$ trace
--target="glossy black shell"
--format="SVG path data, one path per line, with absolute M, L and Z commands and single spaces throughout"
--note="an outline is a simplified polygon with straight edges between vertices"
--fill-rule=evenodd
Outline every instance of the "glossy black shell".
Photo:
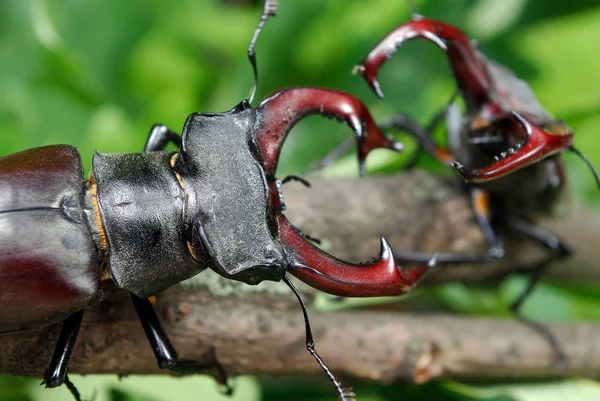
M 101 298 L 100 275 L 97 251 L 85 217 L 86 213 L 84 199 L 86 184 L 78 151 L 70 146 L 58 145 L 27 150 L 0 158 L 0 332 L 14 331 L 39 327 L 62 320 L 71 314 Z

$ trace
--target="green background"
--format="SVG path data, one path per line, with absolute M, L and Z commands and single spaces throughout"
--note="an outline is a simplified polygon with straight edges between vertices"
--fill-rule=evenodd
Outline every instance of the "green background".
M 136 152 L 142 149 L 152 123 L 163 123 L 178 131 L 191 111 L 216 112 L 228 110 L 249 94 L 252 73 L 246 58 L 246 50 L 262 6 L 203 0 L 160 1 L 156 0 L 0 0 L 0 155 L 42 145 L 65 143 L 79 147 L 87 170 L 94 150 L 106 152 Z M 268 21 L 257 48 L 260 77 L 256 102 L 278 88 L 302 85 L 321 86 L 350 92 L 364 101 L 378 120 L 402 111 L 424 122 L 448 100 L 455 87 L 442 52 L 426 41 L 410 42 L 381 70 L 380 78 L 387 100 L 377 100 L 361 79 L 349 73 L 387 31 L 409 18 L 407 3 L 401 0 L 282 0 L 277 18 Z M 439 0 L 416 2 L 420 13 L 458 25 L 480 41 L 480 48 L 490 57 L 508 66 L 531 85 L 543 105 L 578 131 L 574 143 L 600 167 L 600 54 L 597 50 L 600 33 L 600 3 L 594 0 Z M 600 387 L 595 381 L 572 381 L 530 384 L 502 383 L 469 385 L 448 381 L 423 386 L 354 384 L 360 400 L 572 400 L 583 401 L 600 399 Z M 211 379 L 195 377 L 183 379 L 151 378 L 73 377 L 88 399 L 95 390 L 97 400 L 223 400 Z M 600 316 L 600 289 L 544 283 L 524 306 L 527 315 L 543 320 L 597 320 Z M 296 126 L 285 145 L 279 175 L 301 171 L 352 134 L 347 127 L 319 117 L 309 117 Z M 439 309 L 464 313 L 508 316 L 507 305 L 526 284 L 522 277 L 510 277 L 493 291 L 454 284 L 421 293 L 435 301 Z M 325 381 L 240 378 L 234 400 L 335 400 L 334 393 Z M 43 391 L 37 382 L 0 375 L 0 400 L 33 400 L 70 399 L 63 389 Z M 580 161 L 566 155 L 573 196 L 593 205 L 600 205 L 600 196 L 589 173 Z M 402 157 L 376 152 L 366 165 L 369 172 L 393 172 L 402 165 Z M 328 170 L 329 174 L 356 175 L 357 169 L 353 154 Z M 444 171 L 423 157 L 420 165 Z M 415 146 L 408 138 L 400 137 L 409 151 Z

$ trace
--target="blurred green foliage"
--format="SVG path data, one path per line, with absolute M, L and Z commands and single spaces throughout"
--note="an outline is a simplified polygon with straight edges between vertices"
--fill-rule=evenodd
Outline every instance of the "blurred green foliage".
M 0 155 L 47 144 L 68 143 L 78 147 L 88 170 L 94 149 L 106 152 L 140 152 L 152 124 L 161 122 L 179 131 L 188 114 L 195 111 L 227 111 L 250 93 L 251 73 L 245 52 L 260 12 L 260 6 L 236 6 L 208 0 L 180 0 L 176 3 L 157 0 L 2 0 L 0 8 Z M 409 17 L 405 0 L 281 0 L 278 17 L 268 21 L 257 47 L 260 80 L 256 100 L 281 87 L 308 85 L 346 90 L 364 100 L 378 120 L 404 111 L 424 122 L 448 100 L 455 87 L 442 52 L 424 41 L 408 43 L 381 71 L 380 78 L 387 100 L 376 100 L 361 79 L 349 73 L 386 32 Z M 595 0 L 463 0 L 443 1 L 416 1 L 420 13 L 458 25 L 480 40 L 480 47 L 489 57 L 505 64 L 530 83 L 543 105 L 577 130 L 576 143 L 596 165 L 600 167 L 600 53 L 593 50 L 600 35 L 600 4 Z M 356 384 L 361 400 L 502 400 L 539 401 L 600 399 L 600 387 L 596 382 L 570 381 L 562 383 L 470 387 L 452 381 L 419 386 Z M 99 400 L 222 400 L 210 379 L 124 379 L 75 377 L 75 381 L 89 398 L 95 390 Z M 543 320 L 597 320 L 600 316 L 599 288 L 544 283 L 527 303 L 525 313 Z M 325 119 L 310 117 L 296 126 L 285 147 L 279 173 L 301 171 L 351 135 L 349 128 Z M 508 315 L 506 306 L 525 285 L 523 277 L 510 277 L 494 290 L 468 288 L 459 284 L 447 285 L 426 294 L 442 309 L 473 314 Z M 334 393 L 324 380 L 316 382 L 280 379 L 257 382 L 250 378 L 241 378 L 235 400 L 334 400 Z M 40 391 L 37 381 L 0 376 L 0 401 L 69 399 L 64 390 Z M 600 205 L 592 177 L 580 161 L 567 157 L 574 196 Z M 381 151 L 369 158 L 368 171 L 395 171 L 402 165 L 402 157 Z M 357 170 L 354 155 L 344 159 L 328 173 L 355 175 Z M 421 167 L 436 168 L 433 161 L 421 158 Z M 415 147 L 409 139 L 401 137 L 409 151 Z

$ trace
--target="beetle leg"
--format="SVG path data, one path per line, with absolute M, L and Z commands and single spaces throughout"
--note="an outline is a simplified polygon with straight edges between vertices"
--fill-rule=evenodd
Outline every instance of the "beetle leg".
M 148 139 L 144 148 L 144 152 L 148 152 L 155 151 L 164 150 L 170 142 L 174 144 L 178 147 L 182 146 L 181 145 L 181 139 L 180 135 L 171 130 L 164 125 L 157 124 L 152 127 L 149 135 Z
M 305 187 L 310 188 L 311 186 L 310 182 L 307 180 L 297 175 L 288 175 L 280 182 L 283 184 L 293 181 L 299 182 L 305 186 Z
M 211 372 L 219 383 L 227 386 L 228 393 L 233 392 L 227 383 L 227 375 L 223 367 L 221 366 L 213 352 L 202 361 L 192 360 L 185 360 L 179 359 L 176 351 L 169 339 L 150 301 L 146 298 L 140 298 L 133 294 L 130 294 L 136 311 L 143 328 L 157 360 L 158 366 L 162 369 L 168 369 L 185 374 Z
M 447 149 L 438 145 L 431 136 L 432 129 L 424 128 L 404 114 L 398 114 L 391 119 L 380 126 L 381 129 L 385 131 L 392 128 L 400 129 L 408 133 L 416 139 L 420 148 L 424 149 L 428 154 L 440 163 L 447 166 L 455 159 L 454 155 Z M 429 124 L 437 124 L 434 120 Z M 409 164 L 414 164 L 412 160 Z M 418 156 L 418 151 L 416 153 Z
M 311 166 L 307 172 L 318 171 L 327 167 L 333 163 L 337 160 L 343 155 L 351 150 L 354 146 L 355 142 L 353 138 L 349 138 L 338 145 L 329 152 L 321 159 Z
M 414 38 L 424 38 L 434 43 L 446 53 L 449 59 L 452 70 L 461 90 L 470 97 L 487 99 L 491 84 L 490 77 L 485 65 L 479 57 L 477 52 L 464 33 L 453 26 L 440 21 L 423 18 L 413 20 L 401 25 L 390 32 L 369 54 L 364 61 L 355 67 L 354 72 L 362 75 L 370 87 L 380 98 L 384 97 L 377 78 L 378 71 L 384 62 L 391 57 L 404 42 Z
M 488 249 L 487 253 L 477 252 L 468 253 L 452 252 L 438 254 L 438 264 L 443 265 L 448 264 L 485 263 L 505 257 L 505 251 L 502 239 L 496 233 L 491 223 L 492 211 L 488 192 L 476 187 L 469 188 L 473 210 L 477 221 L 483 233 L 488 245 Z M 396 261 L 400 263 L 425 263 L 433 256 L 430 254 L 415 252 L 401 252 L 396 254 Z
M 392 128 L 403 130 L 414 137 L 418 142 L 420 147 L 424 149 L 434 158 L 444 165 L 448 165 L 455 159 L 448 150 L 438 145 L 431 139 L 430 135 L 444 118 L 449 108 L 453 103 L 458 95 L 456 91 L 452 96 L 448 104 L 433 116 L 425 128 L 423 128 L 413 120 L 406 115 L 400 114 L 378 126 L 379 130 L 384 132 Z M 352 139 L 348 139 L 337 146 L 311 168 L 310 171 L 320 170 L 328 166 L 348 151 L 353 148 L 353 143 Z M 407 164 L 405 168 L 412 168 L 416 163 L 420 154 L 416 150 Z
M 305 323 L 306 343 L 306 347 L 309 352 L 315 359 L 334 386 L 338 394 L 340 401 L 354 401 L 355 394 L 350 389 L 342 387 L 342 383 L 338 381 L 327 365 L 318 354 L 316 350 L 308 315 L 305 305 L 298 291 L 291 281 L 285 276 L 284 276 L 282 280 L 292 291 L 300 303 Z
M 525 300 L 532 292 L 542 276 L 553 261 L 564 259 L 572 254 L 574 250 L 567 244 L 563 242 L 554 234 L 522 218 L 512 217 L 507 220 L 507 225 L 517 232 L 525 236 L 534 240 L 550 251 L 549 255 L 536 264 L 530 276 L 529 281 L 527 286 L 520 296 L 511 304 L 510 308 L 518 320 L 529 326 L 537 332 L 548 341 L 556 353 L 559 361 L 558 369 L 562 370 L 566 367 L 568 362 L 566 353 L 562 345 L 552 333 L 545 326 L 526 317 L 522 313 L 521 308 Z
M 468 170 L 457 161 L 451 162 L 451 167 L 468 182 L 484 182 L 496 179 L 537 162 L 553 154 L 560 152 L 569 148 L 573 138 L 573 133 L 566 127 L 559 125 L 549 128 L 555 130 L 553 131 L 542 129 L 532 124 L 524 117 L 518 113 L 513 111 L 512 116 L 515 130 L 520 128 L 525 131 L 527 138 L 525 143 L 516 150 L 512 150 L 502 154 L 495 163 L 483 168 L 474 170 Z
M 359 100 L 353 96 L 339 91 L 308 87 L 300 87 L 278 91 L 272 94 L 262 101 L 257 107 L 259 125 L 255 136 L 267 175 L 274 175 L 276 169 L 281 148 L 290 130 L 299 120 L 308 115 L 317 114 L 338 119 L 347 123 L 354 130 L 358 143 L 358 150 L 360 173 L 364 176 L 364 161 L 369 152 L 378 148 L 385 148 L 401 152 L 403 145 L 387 137 L 378 129 L 365 105 Z
M 48 369 L 45 371 L 43 384 L 48 388 L 58 387 L 64 383 L 77 401 L 82 401 L 78 391 L 68 378 L 67 373 L 67 369 L 71 354 L 78 335 L 82 320 L 83 314 L 83 309 L 70 316 L 64 320 L 62 326 L 58 341 Z
M 499 259 L 505 257 L 505 251 L 502 240 L 497 236 L 491 224 L 492 214 L 492 210 L 490 202 L 490 193 L 478 187 L 471 187 L 469 191 L 474 212 L 477 221 L 483 233 L 488 245 L 488 255 L 493 259 Z
M 411 290 L 422 276 L 436 263 L 436 257 L 432 258 L 427 265 L 408 270 L 403 270 L 396 264 L 393 253 L 386 240 L 382 237 L 380 258 L 371 262 L 360 264 L 351 264 L 337 259 L 309 243 L 296 228 L 291 225 L 285 216 L 279 214 L 278 218 L 280 237 L 283 244 L 288 250 L 291 258 L 289 272 L 297 278 L 315 288 L 333 295 L 353 297 L 368 297 L 401 295 Z

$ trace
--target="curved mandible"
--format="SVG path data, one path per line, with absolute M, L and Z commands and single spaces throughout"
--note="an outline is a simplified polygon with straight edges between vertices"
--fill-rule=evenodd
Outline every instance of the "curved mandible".
M 434 43 L 446 53 L 456 80 L 463 93 L 476 98 L 487 98 L 491 87 L 491 82 L 489 74 L 485 65 L 479 58 L 476 50 L 464 33 L 452 25 L 436 20 L 423 18 L 413 20 L 399 26 L 386 35 L 361 63 L 354 68 L 353 72 L 362 75 L 370 87 L 380 98 L 384 96 L 377 79 L 378 71 L 385 61 L 391 57 L 403 43 L 414 38 L 424 38 Z
M 288 251 L 291 261 L 288 272 L 310 286 L 333 295 L 352 297 L 372 297 L 401 295 L 411 290 L 425 273 L 437 263 L 437 255 L 426 265 L 414 269 L 404 270 L 397 265 L 392 250 L 386 240 L 382 236 L 380 255 L 378 259 L 368 263 L 360 264 L 353 264 L 341 261 L 326 253 L 310 243 L 303 236 L 287 219 L 284 215 L 278 215 L 278 222 L 281 241 Z
M 256 134 L 256 140 L 264 163 L 265 171 L 269 174 L 274 175 L 276 169 L 281 148 L 291 128 L 302 118 L 311 114 L 318 114 L 345 122 L 354 130 L 358 143 L 358 151 L 360 174 L 364 176 L 364 161 L 369 152 L 377 148 L 385 148 L 397 151 L 403 151 L 402 144 L 387 137 L 379 130 L 365 105 L 355 97 L 346 93 L 334 90 L 310 87 L 298 87 L 277 91 L 266 98 L 257 106 L 258 122 L 259 126 Z
M 556 125 L 550 130 L 540 128 L 533 124 L 520 114 L 513 111 L 510 118 L 514 119 L 514 124 L 518 125 L 525 131 L 527 138 L 525 143 L 516 149 L 512 149 L 500 155 L 496 162 L 484 168 L 473 170 L 468 170 L 457 161 L 452 162 L 450 165 L 462 178 L 469 182 L 485 182 L 499 178 L 515 171 L 533 164 L 554 154 L 570 148 L 573 138 L 573 132 L 564 125 Z

